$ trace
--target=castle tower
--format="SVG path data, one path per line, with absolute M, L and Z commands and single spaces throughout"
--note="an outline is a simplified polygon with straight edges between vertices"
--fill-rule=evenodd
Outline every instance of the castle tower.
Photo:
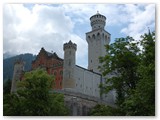
M 107 44 L 109 44 L 111 35 L 104 29 L 106 22 L 106 18 L 105 16 L 100 14 L 97 12 L 98 13 L 90 17 L 90 21 L 92 29 L 92 31 L 86 33 L 86 38 L 88 45 L 88 68 L 89 70 L 93 70 L 95 72 L 100 73 L 98 69 L 98 66 L 100 66 L 99 62 L 99 58 L 100 56 L 104 56 L 106 55 L 106 51 L 105 46 Z
M 12 81 L 11 89 L 11 93 L 17 92 L 16 91 L 16 87 L 17 81 L 20 81 L 22 77 L 24 69 L 24 62 L 20 60 L 17 60 L 14 65 L 14 69 Z
M 63 68 L 64 66 L 63 71 L 63 76 L 62 89 L 69 88 L 75 88 L 75 79 L 74 75 L 75 63 L 75 59 L 77 47 L 78 46 L 70 41 L 69 42 L 64 44 L 63 46 L 64 54 L 64 63 Z

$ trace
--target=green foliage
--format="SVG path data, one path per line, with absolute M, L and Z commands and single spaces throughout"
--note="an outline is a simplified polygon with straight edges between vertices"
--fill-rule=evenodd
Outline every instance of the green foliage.
M 7 96 L 4 96 L 4 115 L 21 116 L 37 116 L 56 115 L 67 115 L 67 110 L 64 105 L 64 101 L 63 95 L 55 94 L 54 95 L 49 93 L 50 88 L 51 90 L 52 81 L 54 77 L 47 74 L 47 72 L 41 69 L 39 69 L 37 70 L 25 73 L 24 78 L 24 80 L 19 82 L 18 85 L 18 89 L 16 93 L 15 94 L 11 94 Z
M 51 99 L 52 101 L 50 105 L 51 106 L 50 109 L 51 109 L 49 115 L 52 116 L 61 116 L 64 115 L 62 116 L 66 115 L 64 116 L 69 115 L 69 110 L 68 109 L 64 104 L 64 95 L 62 94 L 57 94 L 55 93 L 51 95 Z
M 4 81 L 3 88 L 3 94 L 9 94 L 11 90 L 11 80 L 9 79 L 6 81 Z
M 115 89 L 117 93 L 117 100 L 116 102 L 119 108 L 127 115 L 155 115 L 155 33 L 150 33 L 149 31 L 149 33 L 142 36 L 140 42 L 135 41 L 135 40 L 130 37 L 117 39 L 114 44 L 108 45 L 106 47 L 107 54 L 105 57 L 101 57 L 100 62 L 104 65 L 100 68 L 103 73 L 104 77 L 105 76 L 109 74 L 113 72 L 114 76 L 106 80 L 106 83 L 99 86 L 102 88 L 102 93 L 108 93 L 110 90 Z M 141 45 L 142 49 L 142 50 L 137 47 L 137 46 Z
M 127 96 L 133 91 L 131 90 L 135 88 L 138 78 L 138 77 L 135 71 L 136 71 L 137 68 L 139 63 L 139 59 L 137 56 L 137 55 L 139 52 L 140 51 L 137 46 L 137 43 L 134 43 L 133 38 L 129 37 L 125 38 L 120 38 L 115 41 L 116 42 L 106 46 L 106 51 L 108 52 L 106 56 L 100 58 L 100 62 L 104 65 L 101 67 L 101 71 L 102 71 L 104 76 L 108 74 L 113 73 L 115 76 L 111 78 L 107 79 L 106 84 L 101 86 L 103 89 L 102 93 L 103 92 L 108 92 L 113 89 L 115 89 L 117 92 L 117 104 L 119 105 L 124 102 L 126 96 Z M 110 84 L 110 86 L 107 85 Z
M 120 109 L 111 107 L 109 106 L 97 104 L 89 113 L 90 116 L 123 116 L 124 114 Z
M 124 110 L 129 111 L 127 114 L 130 115 L 153 115 L 151 116 L 155 115 L 155 35 L 154 31 L 151 35 L 151 33 L 143 35 L 142 38 L 141 44 L 143 47 L 143 51 L 141 55 L 141 61 L 139 66 L 137 70 L 137 74 L 139 74 L 139 80 L 137 84 L 136 88 L 133 94 L 124 102 L 123 106 Z
M 22 113 L 24 109 L 22 107 L 22 103 L 19 98 L 16 94 L 6 94 L 5 96 L 4 94 L 3 101 L 3 115 L 6 116 L 18 116 L 22 115 Z

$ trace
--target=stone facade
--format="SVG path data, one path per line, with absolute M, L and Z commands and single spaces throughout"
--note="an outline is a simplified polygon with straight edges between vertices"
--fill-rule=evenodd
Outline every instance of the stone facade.
M 80 93 L 87 95 L 94 96 L 100 98 L 100 90 L 99 85 L 101 82 L 102 77 L 101 74 L 96 73 L 87 69 L 81 67 L 77 65 L 76 65 L 75 61 L 76 55 L 75 57 L 76 51 L 76 44 L 69 41 L 69 42 L 64 44 L 64 60 L 63 77 L 63 89 L 75 92 Z
M 41 48 L 41 49 L 35 60 L 32 63 L 32 68 L 33 70 L 39 68 L 43 68 L 49 73 L 47 74 L 54 75 L 55 77 L 55 86 L 53 83 L 52 87 L 55 89 L 62 89 L 63 72 L 63 59 L 59 58 L 57 54 L 56 53 L 52 53 L 48 52 L 43 48 Z
M 106 21 L 106 17 L 98 13 L 94 15 L 90 18 L 91 23 L 92 31 L 86 33 L 86 38 L 88 45 L 88 68 L 89 70 L 93 70 L 95 72 L 100 73 L 98 67 L 98 66 L 102 66 L 101 65 L 99 62 L 99 57 L 101 56 L 105 56 L 106 52 L 105 45 L 109 44 L 110 40 L 110 35 L 111 37 L 110 33 L 109 33 L 104 29 Z
M 69 41 L 69 42 L 64 44 L 64 58 L 63 79 L 63 85 L 62 90 L 65 90 L 71 92 L 75 92 L 78 94 L 89 95 L 87 96 L 95 97 L 102 100 L 106 101 L 111 104 L 114 104 L 114 92 L 112 91 L 107 94 L 101 95 L 100 94 L 101 88 L 100 90 L 99 85 L 105 82 L 105 79 L 102 75 L 91 70 L 86 69 L 77 65 L 76 65 L 75 61 L 76 55 L 75 57 L 76 51 L 76 44 Z M 110 75 L 109 75 L 110 77 L 112 76 Z M 65 48 L 66 47 L 67 45 L 67 48 Z M 68 47 L 69 46 L 71 47 Z
M 60 90 L 54 90 L 50 92 L 55 93 L 59 93 L 64 94 L 65 100 L 64 98 L 65 104 L 70 110 L 70 115 L 75 116 L 87 116 L 89 112 L 92 108 L 98 104 L 105 104 L 109 106 L 116 107 L 114 104 L 108 102 L 93 96 L 87 95 L 80 93 L 74 92 L 76 91 Z
M 68 89 L 75 88 L 75 57 L 76 53 L 77 45 L 73 43 L 70 41 L 69 42 L 64 44 L 63 48 L 64 52 L 64 60 L 63 75 L 63 89 Z
M 14 69 L 12 81 L 11 89 L 11 93 L 12 93 L 16 92 L 17 86 L 16 88 L 17 85 L 17 81 L 23 80 L 22 79 L 24 72 L 24 62 L 20 60 L 17 60 L 14 65 Z
M 75 67 L 75 74 L 76 84 L 76 88 L 75 86 L 76 91 L 86 95 L 94 96 L 95 97 L 100 98 L 100 90 L 99 85 L 101 82 L 102 77 L 101 74 L 96 73 L 92 71 L 90 71 L 87 69 L 81 67 L 77 65 Z

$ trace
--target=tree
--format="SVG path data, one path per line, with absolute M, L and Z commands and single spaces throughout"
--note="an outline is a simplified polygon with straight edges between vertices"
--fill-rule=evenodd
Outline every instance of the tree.
M 24 80 L 20 81 L 18 84 L 18 88 L 17 92 L 6 97 L 4 104 L 4 115 L 13 115 L 20 116 L 18 115 L 33 116 L 37 116 L 56 115 L 67 115 L 67 109 L 65 108 L 63 95 L 55 94 L 54 95 L 48 92 L 51 88 L 51 84 L 52 85 L 54 81 L 51 80 L 53 80 L 53 76 L 47 74 L 47 72 L 41 69 L 39 69 L 37 70 L 25 73 L 24 78 Z M 55 108 L 58 111 L 54 111 Z M 6 98 L 11 98 L 9 99 Z M 8 107 L 11 106 L 13 107 Z
M 55 93 L 51 95 L 51 101 L 52 101 L 50 105 L 50 113 L 47 115 L 54 116 L 63 116 L 61 115 L 65 116 L 63 115 L 69 115 L 69 110 L 64 104 L 64 95 L 62 94 Z
M 121 116 L 125 114 L 118 108 L 115 108 L 101 104 L 102 105 L 98 104 L 92 109 L 91 110 L 89 113 L 90 116 Z
M 105 84 L 103 84 L 99 87 L 101 87 L 103 91 L 102 92 L 108 93 L 110 90 L 115 89 L 117 93 L 117 102 L 116 100 L 117 105 L 121 105 L 124 102 L 125 98 L 131 94 L 133 89 L 136 87 L 136 84 L 138 80 L 138 75 L 136 74 L 136 70 L 138 66 L 139 62 L 139 57 L 137 57 L 137 56 L 139 52 L 139 48 L 137 47 L 137 43 L 135 43 L 133 38 L 129 37 L 125 37 L 127 38 L 122 38 L 116 39 L 115 43 L 113 43 L 110 45 L 106 45 L 106 47 L 107 55 L 103 57 L 100 57 L 100 62 L 102 63 L 102 67 L 100 69 L 102 72 L 104 77 L 112 73 L 114 76 L 110 78 L 107 79 Z
M 4 81 L 3 88 L 3 94 L 9 94 L 11 90 L 11 80 L 9 79 L 6 81 Z
M 130 111 L 126 114 L 131 115 L 155 115 L 155 34 L 154 32 L 150 33 L 150 31 L 148 34 L 144 34 L 142 37 L 141 46 L 142 44 L 143 50 L 141 55 L 141 59 L 137 72 L 138 75 L 139 73 L 139 80 L 135 89 L 134 93 L 127 99 L 123 105 L 123 107 L 125 111 Z
M 148 34 L 144 34 L 141 38 L 140 43 L 142 50 L 141 50 L 137 47 L 139 43 L 130 37 L 117 39 L 114 43 L 109 46 L 110 45 L 105 46 L 108 53 L 105 57 L 100 57 L 100 61 L 103 65 L 101 68 L 102 71 L 104 76 L 108 75 L 113 72 L 114 76 L 112 77 L 107 79 L 105 84 L 103 84 L 99 87 L 102 87 L 103 91 L 101 91 L 106 93 L 113 89 L 115 89 L 117 93 L 117 102 L 116 102 L 118 106 L 125 114 L 126 115 L 155 115 L 155 34 L 154 32 L 150 33 L 150 31 Z

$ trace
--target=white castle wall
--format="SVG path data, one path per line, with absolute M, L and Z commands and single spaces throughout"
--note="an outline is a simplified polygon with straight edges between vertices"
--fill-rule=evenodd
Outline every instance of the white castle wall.
M 97 74 L 87 70 L 87 69 L 77 66 L 75 66 L 75 74 L 76 86 L 75 84 L 76 88 L 75 86 L 76 91 L 87 95 L 96 97 L 100 98 L 100 92 L 99 85 L 101 81 L 101 75 Z
M 108 44 L 109 44 L 110 40 L 111 34 L 104 30 L 105 25 L 106 17 L 98 13 L 90 17 L 92 30 L 91 31 L 86 33 L 86 38 L 88 45 L 88 69 L 86 69 L 76 65 L 75 57 L 76 45 L 70 41 L 70 42 L 64 44 L 64 68 L 63 75 L 64 73 L 63 80 L 63 89 L 66 90 L 72 91 L 95 97 L 100 98 L 100 90 L 99 86 L 101 82 L 105 82 L 105 79 L 102 80 L 102 75 L 97 73 L 101 73 L 97 67 L 102 65 L 99 62 L 99 57 L 101 56 L 105 56 L 107 52 L 106 53 L 105 45 Z M 109 102 L 113 102 L 114 100 L 114 91 L 112 91 L 107 94 L 108 95 L 104 95 L 103 94 L 102 99 Z M 70 77 L 68 78 L 67 79 L 68 73 Z M 70 53 L 74 53 L 75 54 L 70 54 Z

